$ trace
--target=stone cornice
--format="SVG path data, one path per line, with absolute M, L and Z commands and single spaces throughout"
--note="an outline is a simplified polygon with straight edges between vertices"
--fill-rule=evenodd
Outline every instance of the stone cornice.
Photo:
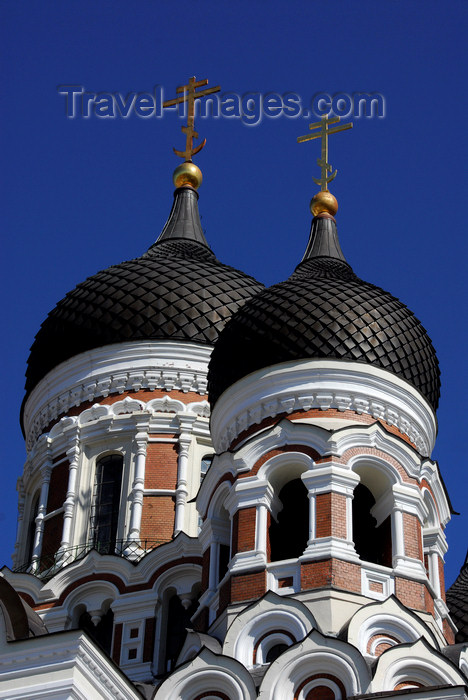
M 23 416 L 27 447 L 29 451 L 43 430 L 60 416 L 73 407 L 112 394 L 137 391 L 141 389 L 194 392 L 204 396 L 207 391 L 207 370 L 212 348 L 191 343 L 163 341 L 145 341 L 109 345 L 80 354 L 62 363 L 43 378 L 33 390 L 25 403 Z
M 253 373 L 237 382 L 225 392 L 216 403 L 212 417 L 212 439 L 217 452 L 224 452 L 238 436 L 251 425 L 259 423 L 266 418 L 297 411 L 315 408 L 325 411 L 332 408 L 342 412 L 347 411 L 370 415 L 395 427 L 409 438 L 423 456 L 429 456 L 435 443 L 437 427 L 434 411 L 420 393 L 407 382 L 384 370 L 359 363 L 326 360 L 305 360 L 279 364 Z

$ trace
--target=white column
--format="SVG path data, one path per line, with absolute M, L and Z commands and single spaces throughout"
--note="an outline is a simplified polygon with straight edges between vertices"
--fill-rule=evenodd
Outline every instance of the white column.
M 316 535 L 316 497 L 315 492 L 308 491 L 309 503 L 309 538 L 308 545 L 312 544 L 315 539 Z
M 266 503 L 259 503 L 256 510 L 256 522 L 255 545 L 255 549 L 259 552 L 263 553 L 266 558 L 267 540 L 267 524 L 268 508 Z
M 135 439 L 136 447 L 135 472 L 132 487 L 132 502 L 128 540 L 140 544 L 140 534 L 143 505 L 143 500 L 145 476 L 146 460 L 148 437 L 148 432 L 141 432 L 136 434 Z
M 71 537 L 71 527 L 75 509 L 76 497 L 77 474 L 80 452 L 79 434 L 78 430 L 75 436 L 73 445 L 66 453 L 69 460 L 69 475 L 66 499 L 64 505 L 63 530 L 61 545 L 59 551 L 62 555 L 70 545 Z
M 393 564 L 394 568 L 398 563 L 397 558 L 404 557 L 405 553 L 404 542 L 404 537 L 403 514 L 400 509 L 394 509 L 392 513 L 391 524 L 392 533 L 393 559 L 394 559 Z
M 177 483 L 175 499 L 175 512 L 174 537 L 180 532 L 184 530 L 185 522 L 185 513 L 188 494 L 188 466 L 189 450 L 192 439 L 192 430 L 193 424 L 196 419 L 196 415 L 190 416 L 184 414 L 178 416 L 181 431 L 179 435 L 179 447 L 178 464 Z
M 41 474 L 42 480 L 38 511 L 35 522 L 36 524 L 31 562 L 31 566 L 33 573 L 37 570 L 41 553 L 44 527 L 44 519 L 46 514 L 50 480 L 52 471 L 52 463 L 49 456 L 47 460 L 41 467 Z
M 436 551 L 432 551 L 427 554 L 428 558 L 429 579 L 431 584 L 434 589 L 437 598 L 441 597 L 440 581 L 439 572 L 439 557 Z

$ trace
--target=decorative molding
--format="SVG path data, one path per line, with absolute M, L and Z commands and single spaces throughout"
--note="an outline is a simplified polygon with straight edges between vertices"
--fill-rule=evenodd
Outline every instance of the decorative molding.
M 266 418 L 296 411 L 315 409 L 323 411 L 335 409 L 341 412 L 349 410 L 357 413 L 370 415 L 395 427 L 409 438 L 423 456 L 429 456 L 434 446 L 437 427 L 434 411 L 421 394 L 407 382 L 384 370 L 358 363 L 335 361 L 306 360 L 302 361 L 282 363 L 253 373 L 238 381 L 223 394 L 215 405 L 212 418 L 212 436 L 216 452 L 224 452 L 244 430 Z
M 128 417 L 136 414 L 140 417 L 143 412 L 150 417 L 164 412 L 176 415 L 186 414 L 187 418 L 197 417 L 209 418 L 210 408 L 206 400 L 187 404 L 177 401 L 167 396 L 160 399 L 152 399 L 147 403 L 127 397 L 120 401 L 107 405 L 96 404 L 85 410 L 77 416 L 67 416 L 60 419 L 46 436 L 52 441 L 63 434 L 69 427 L 78 428 L 103 420 L 111 421 Z M 176 439 L 158 438 L 157 442 L 165 441 L 176 442 Z M 34 446 L 34 441 L 31 434 L 30 448 Z M 149 442 L 155 441 L 149 438 Z
M 47 374 L 37 385 L 28 397 L 24 409 L 24 424 L 28 451 L 32 447 L 37 438 L 46 427 L 71 408 L 113 394 L 138 391 L 142 389 L 190 392 L 195 392 L 205 397 L 207 391 L 207 370 L 212 348 L 191 343 L 163 341 L 145 341 L 109 345 L 80 354 L 62 363 Z

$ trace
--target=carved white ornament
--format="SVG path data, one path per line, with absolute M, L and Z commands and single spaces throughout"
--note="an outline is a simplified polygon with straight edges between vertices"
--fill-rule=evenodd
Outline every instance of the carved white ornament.
M 210 418 L 210 409 L 208 401 L 193 402 L 188 404 L 166 397 L 159 399 L 153 399 L 147 403 L 127 397 L 122 400 L 109 405 L 96 404 L 85 410 L 77 416 L 61 418 L 52 428 L 49 434 L 49 438 L 55 438 L 72 425 L 79 426 L 106 418 L 124 417 L 136 413 L 145 413 L 151 415 L 164 412 L 176 414 L 184 413 L 193 414 L 200 417 Z
M 82 353 L 62 363 L 46 375 L 32 391 L 26 402 L 24 410 L 24 423 L 27 451 L 31 449 L 39 436 L 47 426 L 71 408 L 113 394 L 138 391 L 142 389 L 190 392 L 195 392 L 205 397 L 207 391 L 207 370 L 212 348 L 183 342 L 157 341 L 145 341 L 110 345 Z M 92 407 L 90 416 L 89 420 L 94 420 L 98 409 Z M 121 412 L 128 412 L 125 405 Z M 169 410 L 165 407 L 157 410 Z
M 238 381 L 221 395 L 213 410 L 211 426 L 213 443 L 217 452 L 224 452 L 242 431 L 266 418 L 298 411 L 335 409 L 341 412 L 348 410 L 369 415 L 399 429 L 401 433 L 407 435 L 423 456 L 429 456 L 434 446 L 437 426 L 434 412 L 422 395 L 407 382 L 384 370 L 368 365 L 343 361 L 303 360 L 304 361 L 282 363 L 253 373 Z

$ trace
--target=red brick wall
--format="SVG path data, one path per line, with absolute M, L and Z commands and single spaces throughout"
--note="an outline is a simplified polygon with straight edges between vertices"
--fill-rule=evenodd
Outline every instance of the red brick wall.
M 444 562 L 438 555 L 437 560 L 438 558 L 439 579 L 440 581 L 441 597 L 444 601 L 446 600 L 445 587 L 444 563 Z
M 346 538 L 347 531 L 346 526 L 346 495 L 329 492 L 330 493 L 318 494 L 316 497 L 316 538 L 331 536 L 332 535 L 337 537 Z
M 421 536 L 421 527 L 417 516 L 407 513 L 403 513 L 404 541 L 405 551 L 405 555 L 423 561 L 422 543 Z
M 145 489 L 175 489 L 177 484 L 177 464 L 178 460 L 177 447 L 176 443 L 149 443 L 147 447 L 147 452 L 145 474 Z
M 328 560 L 305 563 L 301 563 L 301 590 L 306 590 L 324 587 L 330 587 L 361 593 L 361 572 L 360 565 L 342 561 L 337 559 L 328 559 Z
M 412 581 L 399 577 L 395 577 L 395 595 L 403 604 L 410 608 L 418 610 L 426 610 L 428 603 L 426 599 L 426 589 L 423 583 Z
M 455 642 L 455 634 L 450 626 L 446 620 L 443 620 L 443 632 L 445 639 L 446 639 L 448 644 L 454 644 Z
M 148 496 L 143 497 L 143 505 L 140 536 L 141 540 L 156 540 L 165 542 L 171 540 L 173 535 L 175 515 L 175 505 L 173 496 Z
M 316 537 L 319 538 L 330 536 L 332 533 L 331 500 L 331 493 L 318 494 L 316 497 Z
M 266 591 L 266 570 L 262 570 L 251 574 L 241 574 L 231 577 L 231 602 L 237 602 L 260 598 Z
M 235 514 L 238 516 L 238 522 L 237 543 L 235 543 L 235 552 L 244 552 L 256 549 L 255 548 L 256 513 L 256 508 L 254 507 L 242 509 Z
M 47 514 L 63 506 L 65 501 L 68 484 L 69 470 L 69 465 L 68 460 L 59 464 L 52 469 L 49 488 L 47 506 Z

